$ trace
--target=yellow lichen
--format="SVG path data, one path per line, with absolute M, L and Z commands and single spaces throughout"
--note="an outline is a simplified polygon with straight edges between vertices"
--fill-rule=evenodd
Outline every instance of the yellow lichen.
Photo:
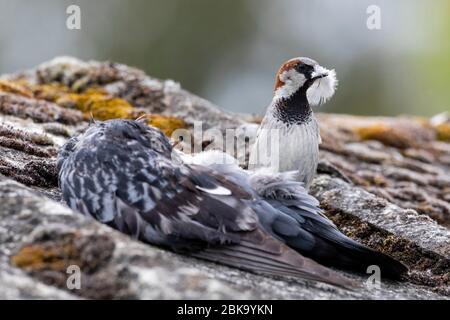
M 64 108 L 75 109 L 80 110 L 86 119 L 92 118 L 104 121 L 105 120 L 121 118 L 122 119 L 135 119 L 144 114 L 143 110 L 133 107 L 127 100 L 112 96 L 100 87 L 92 87 L 87 89 L 82 92 L 76 92 L 61 83 L 56 82 L 45 84 L 29 84 L 24 81 L 12 81 L 0 80 L 0 91 L 17 94 L 53 102 Z M 181 119 L 171 116 L 159 115 L 155 114 L 147 116 L 148 124 L 157 127 L 168 136 L 172 134 L 174 130 L 187 127 L 186 123 Z
M 43 270 L 44 269 L 49 269 L 57 271 L 64 271 L 76 255 L 76 249 L 70 244 L 65 243 L 59 246 L 31 245 L 26 246 L 20 249 L 18 253 L 11 258 L 11 262 L 14 266 L 31 271 Z
M 114 119 L 118 118 L 125 119 L 135 119 L 142 115 L 144 111 L 133 107 L 129 102 L 123 99 L 110 96 L 100 89 L 95 88 L 91 88 L 82 93 L 73 93 L 65 94 L 55 101 L 59 105 L 68 108 L 74 108 L 83 112 L 87 118 L 91 116 L 95 119 L 102 120 Z M 146 116 L 149 125 L 155 126 L 164 132 L 168 137 L 172 134 L 174 130 L 187 127 L 186 123 L 181 119 L 171 116 L 153 114 Z
M 373 139 L 378 140 L 377 138 L 381 137 L 387 134 L 389 130 L 388 129 L 384 124 L 378 123 L 380 124 L 375 124 L 370 126 L 357 128 L 356 131 L 361 139 L 364 140 L 368 140 Z
M 92 117 L 99 120 L 105 120 L 117 118 L 133 119 L 143 113 L 134 108 L 130 103 L 123 99 L 111 96 L 103 90 L 99 88 L 90 88 L 80 93 L 74 92 L 66 86 L 56 83 L 51 84 L 34 86 L 33 88 L 36 97 L 42 99 L 54 102 L 63 107 L 75 109 L 82 111 L 86 118 Z
M 42 84 L 31 86 L 31 90 L 32 90 L 35 98 L 41 99 L 49 101 L 54 102 L 58 99 L 70 93 L 71 91 L 69 88 L 59 83 L 51 83 L 47 84 Z
M 433 140 L 434 136 L 427 128 L 425 128 L 416 122 L 408 121 L 410 122 L 397 122 L 396 124 L 382 123 L 375 123 L 371 125 L 356 128 L 354 131 L 362 140 L 376 140 L 381 142 L 385 145 L 403 149 L 404 148 L 413 147 L 420 143 L 423 143 L 427 141 Z
M 165 135 L 170 137 L 172 134 L 176 129 L 187 128 L 187 124 L 181 119 L 171 116 L 169 116 L 153 114 L 154 115 L 147 115 L 148 123 L 147 121 L 148 124 L 158 128 L 162 131 Z
M 59 105 L 64 107 L 77 109 L 83 112 L 88 117 L 92 115 L 94 119 L 105 120 L 117 118 L 133 119 L 142 114 L 124 99 L 113 97 L 101 92 L 95 91 L 88 91 L 80 94 L 74 93 L 67 94 L 54 101 Z
M 33 93 L 23 82 L 19 81 L 0 80 L 0 92 L 3 92 L 15 94 L 23 96 L 30 98 L 33 97 Z
M 450 142 L 450 124 L 448 123 L 442 123 L 435 126 L 435 129 L 437 133 L 438 137 L 439 140 L 446 141 Z

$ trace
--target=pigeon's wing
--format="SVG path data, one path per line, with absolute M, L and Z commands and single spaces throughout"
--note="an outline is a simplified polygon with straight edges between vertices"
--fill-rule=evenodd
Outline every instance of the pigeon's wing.
M 255 208 L 262 224 L 266 230 L 300 253 L 325 265 L 352 270 L 365 273 L 369 265 L 379 265 L 383 275 L 392 278 L 398 278 L 408 270 L 403 264 L 386 255 L 364 246 L 341 233 L 338 229 L 322 212 L 316 199 L 308 194 L 300 182 L 280 179 L 267 182 L 263 185 L 258 185 L 259 193 L 271 207 Z
M 238 241 L 231 231 L 250 231 L 257 227 L 257 218 L 255 213 L 238 198 L 247 196 L 236 186 L 223 187 L 213 176 L 204 175 L 186 166 L 175 167 L 170 160 L 159 156 L 152 151 L 132 145 L 116 145 L 112 143 L 100 143 L 95 145 L 83 147 L 70 155 L 61 165 L 59 179 L 64 198 L 69 206 L 112 226 L 126 233 L 147 241 L 176 249 L 189 243 L 190 238 L 195 246 L 199 240 L 208 243 L 232 243 Z
M 257 217 L 252 208 L 244 202 L 251 201 L 251 195 L 238 185 L 228 180 L 216 172 L 204 167 L 196 166 L 174 165 L 170 159 L 161 156 L 154 150 L 142 147 L 136 140 L 124 140 L 113 139 L 105 141 L 93 135 L 92 142 L 80 140 L 79 145 L 60 160 L 59 182 L 65 200 L 69 206 L 140 240 L 186 253 L 197 257 L 259 273 L 281 276 L 287 275 L 313 279 L 345 287 L 353 286 L 353 283 L 344 277 L 300 255 L 269 235 L 260 228 Z

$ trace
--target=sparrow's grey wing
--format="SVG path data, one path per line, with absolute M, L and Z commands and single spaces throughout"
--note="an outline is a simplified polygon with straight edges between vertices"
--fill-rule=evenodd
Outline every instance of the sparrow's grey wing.
M 300 255 L 269 235 L 260 228 L 256 214 L 246 202 L 252 200 L 252 195 L 243 188 L 213 170 L 204 167 L 174 164 L 170 157 L 170 145 L 165 137 L 144 125 L 138 125 L 134 122 L 125 120 L 116 120 L 97 124 L 62 149 L 59 160 L 59 180 L 64 199 L 69 206 L 140 240 L 189 254 L 193 256 L 260 273 L 275 275 L 291 275 L 326 282 L 349 288 L 355 284 L 344 277 Z
M 337 228 L 322 212 L 316 199 L 307 193 L 300 182 L 294 181 L 285 181 L 268 177 L 257 177 L 253 183 L 270 207 L 254 208 L 258 215 L 262 224 L 267 231 L 300 253 L 324 265 L 366 273 L 368 265 L 378 265 L 384 276 L 397 279 L 408 270 L 403 264 L 386 255 L 366 247 L 344 235 Z M 262 184 L 260 183 L 265 179 L 273 179 Z

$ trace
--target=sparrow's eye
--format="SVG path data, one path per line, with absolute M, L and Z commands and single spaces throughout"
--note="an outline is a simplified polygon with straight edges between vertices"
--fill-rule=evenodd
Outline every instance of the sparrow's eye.
M 309 70 L 310 66 L 305 64 L 301 64 L 299 65 L 298 65 L 296 69 L 297 69 L 298 72 L 305 73 Z

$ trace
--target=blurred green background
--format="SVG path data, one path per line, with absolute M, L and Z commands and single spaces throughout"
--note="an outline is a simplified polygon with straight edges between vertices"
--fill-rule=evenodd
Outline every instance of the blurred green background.
M 72 55 L 82 59 L 111 60 L 138 67 L 154 77 L 174 79 L 193 92 L 214 102 L 224 109 L 252 113 L 262 113 L 270 101 L 275 72 L 284 60 L 297 56 L 309 56 L 328 68 L 335 68 L 339 79 L 339 85 L 336 97 L 320 109 L 324 111 L 374 115 L 418 114 L 430 115 L 450 109 L 450 1 L 405 1 L 324 0 L 320 1 L 286 0 L 279 1 L 261 0 L 170 0 L 162 1 L 134 0 L 86 0 L 82 1 L 42 0 L 0 0 L 0 73 L 12 72 L 30 67 L 59 55 Z M 66 7 L 74 3 L 81 7 L 81 30 L 67 30 L 66 25 Z M 368 5 L 377 4 L 381 10 L 381 30 L 369 30 L 366 25 Z

